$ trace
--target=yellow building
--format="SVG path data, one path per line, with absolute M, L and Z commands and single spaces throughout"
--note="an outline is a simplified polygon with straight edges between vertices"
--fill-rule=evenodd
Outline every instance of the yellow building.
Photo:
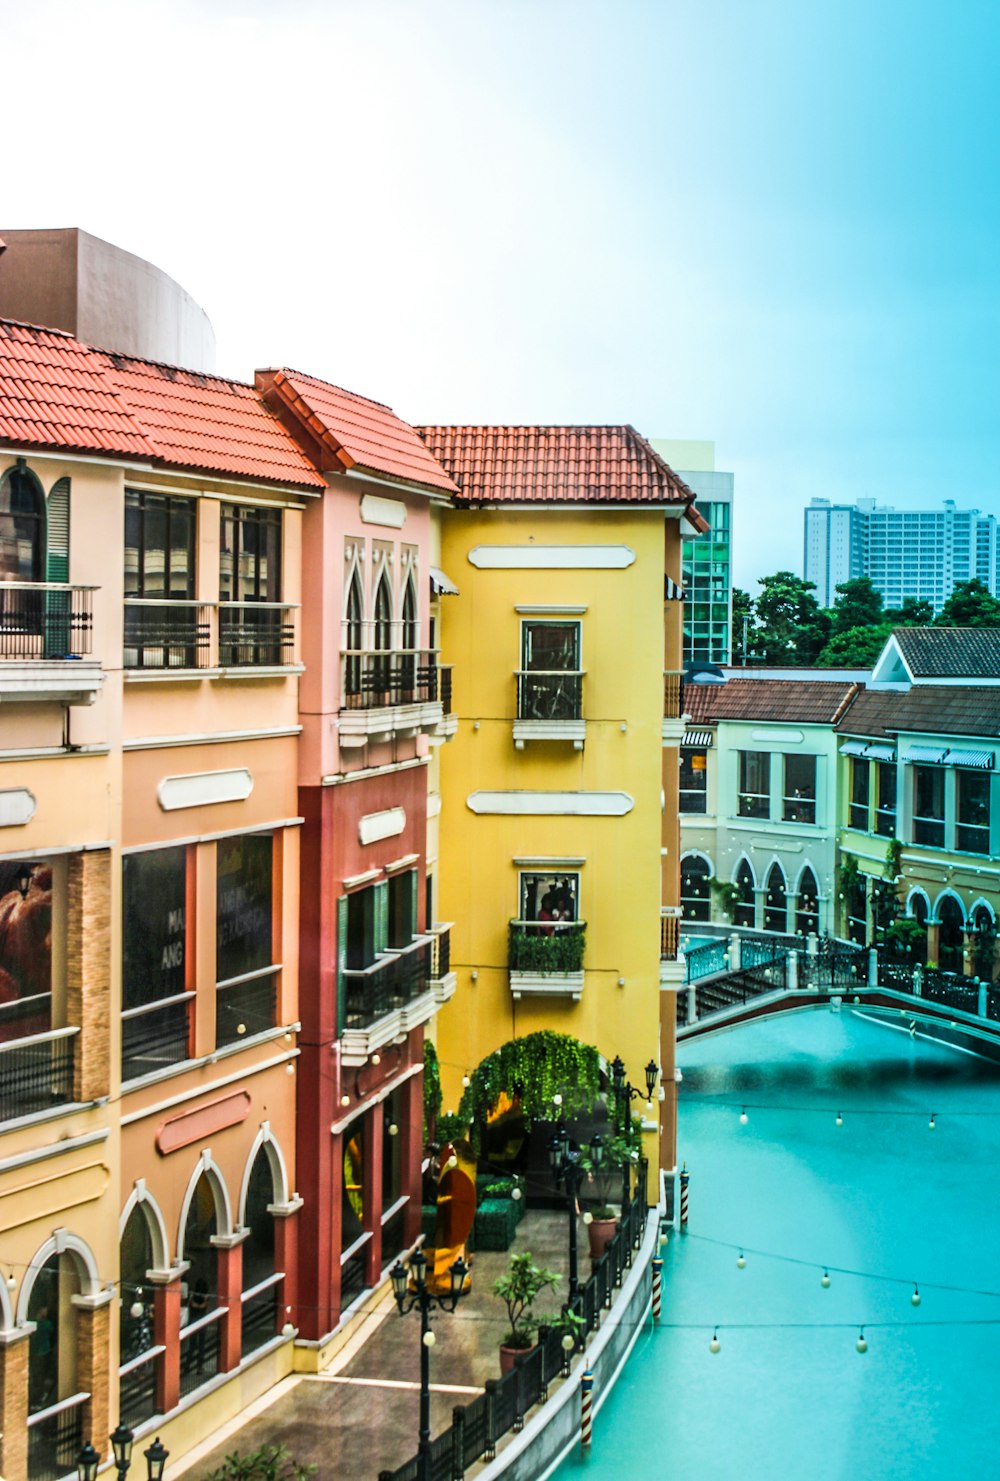
M 504 1042 L 543 1029 L 557 1030 L 596 1045 L 608 1063 L 618 1054 L 638 1085 L 650 1058 L 661 1066 L 665 1096 L 647 1122 L 650 1167 L 674 1165 L 674 968 L 677 885 L 677 747 L 681 734 L 679 589 L 682 523 L 701 529 L 691 493 L 645 441 L 630 427 L 435 427 L 421 429 L 428 445 L 462 491 L 454 510 L 443 512 L 441 566 L 460 591 L 441 603 L 441 644 L 454 668 L 458 734 L 441 760 L 439 915 L 453 922 L 451 966 L 459 978 L 457 995 L 439 1017 L 438 1039 L 445 1107 L 458 1106 L 464 1076 Z M 660 1125 L 659 1157 L 652 1132 Z

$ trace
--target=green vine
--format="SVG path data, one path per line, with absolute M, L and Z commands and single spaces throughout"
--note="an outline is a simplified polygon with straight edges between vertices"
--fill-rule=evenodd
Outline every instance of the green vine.
M 425 1040 L 423 1052 L 424 1066 L 423 1096 L 424 1138 L 425 1143 L 432 1139 L 436 1119 L 440 1111 L 443 1100 L 440 1077 L 439 1061 L 435 1045 L 431 1040 Z
M 886 847 L 885 870 L 885 879 L 894 884 L 902 871 L 902 856 L 903 846 L 899 838 L 891 838 Z
M 838 876 L 839 889 L 845 896 L 862 885 L 862 875 L 857 860 L 852 856 L 848 856 L 841 865 Z
M 739 887 L 733 882 L 721 880 L 714 876 L 709 879 L 710 886 L 720 909 L 730 922 L 734 921 L 736 908 L 741 903 L 742 897 Z
M 554 1113 L 553 1098 L 561 1094 L 563 1115 L 589 1109 L 600 1096 L 600 1063 L 597 1049 L 565 1034 L 544 1030 L 507 1042 L 484 1059 L 472 1074 L 459 1106 L 458 1115 L 471 1130 L 471 1139 L 477 1151 L 488 1116 L 503 1092 L 518 1100 L 528 1128 L 534 1120 L 552 1120 Z

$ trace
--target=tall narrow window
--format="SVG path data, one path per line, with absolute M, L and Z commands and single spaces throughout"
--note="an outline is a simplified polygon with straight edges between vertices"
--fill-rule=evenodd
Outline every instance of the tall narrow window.
M 764 929 L 771 932 L 786 933 L 788 928 L 787 901 L 787 887 L 785 877 L 780 865 L 775 863 L 767 875 L 764 915 Z
M 278 969 L 274 961 L 272 939 L 273 872 L 273 834 L 261 833 L 221 840 L 217 849 L 217 1044 L 225 1045 L 269 1030 L 275 1023 Z
M 404 651 L 401 665 L 403 693 L 401 697 L 404 702 L 411 701 L 414 696 L 418 658 L 419 630 L 417 602 L 415 582 L 412 578 L 407 582 L 404 595 L 402 619 L 402 646 Z
M 876 768 L 877 779 L 876 834 L 886 837 L 894 837 L 896 832 L 897 776 L 897 764 L 893 762 L 878 762 Z
M 518 719 L 582 719 L 581 624 L 577 622 L 531 621 L 522 625 L 522 661 L 518 679 Z
M 267 1154 L 262 1147 L 256 1155 L 249 1178 L 245 1208 L 245 1223 L 249 1233 L 243 1247 L 242 1268 L 243 1287 L 241 1332 L 243 1357 L 273 1339 L 279 1330 L 279 1299 L 283 1274 L 276 1269 L 275 1219 L 268 1207 L 276 1201 L 274 1179 Z
M 680 902 L 684 920 L 707 921 L 711 918 L 710 885 L 712 870 L 708 861 L 696 856 L 690 856 L 681 860 Z
M 987 855 L 990 851 L 990 797 L 991 779 L 988 772 L 958 769 L 956 773 L 957 797 L 957 847 L 959 851 Z
M 392 597 L 388 575 L 384 571 L 377 585 L 374 607 L 374 647 L 376 655 L 373 665 L 373 684 L 375 692 L 387 699 L 392 686 Z
M 958 973 L 962 972 L 963 963 L 965 920 L 964 913 L 958 901 L 952 895 L 946 895 L 936 904 L 939 924 L 939 966 L 944 970 Z
M 203 1173 L 198 1180 L 189 1205 L 184 1234 L 183 1258 L 188 1264 L 181 1286 L 180 1387 L 182 1398 L 205 1383 L 218 1372 L 220 1321 L 226 1308 L 219 1304 L 217 1249 L 212 1242 L 219 1232 L 215 1196 L 207 1174 Z
M 157 1367 L 161 1350 L 154 1345 L 154 1288 L 147 1279 L 147 1273 L 154 1265 L 153 1247 L 148 1220 L 140 1206 L 135 1206 L 127 1222 L 120 1243 L 120 1279 L 119 1396 L 120 1418 L 131 1429 L 152 1418 L 156 1413 Z
M 220 663 L 224 666 L 281 664 L 290 657 L 290 632 L 281 603 L 281 510 L 224 504 L 221 512 L 220 555 Z
M 393 948 L 403 948 L 411 943 L 417 932 L 416 910 L 417 906 L 417 870 L 406 870 L 395 874 L 388 880 L 388 945 Z
M 805 867 L 799 881 L 798 898 L 795 921 L 796 934 L 808 935 L 812 933 L 818 933 L 819 923 L 818 887 L 815 875 L 811 867 Z
M 28 1475 L 32 1477 L 62 1477 L 71 1471 L 84 1438 L 82 1428 L 90 1395 L 79 1393 L 77 1337 L 80 1315 L 73 1299 L 81 1294 L 80 1272 L 74 1255 L 53 1255 L 36 1274 L 29 1298 L 26 1318 L 33 1328 L 28 1343 Z
M 359 571 L 355 569 L 349 588 L 346 615 L 345 700 L 348 707 L 357 703 L 363 687 L 364 607 L 362 584 Z
M 707 750 L 681 746 L 680 751 L 679 810 L 683 813 L 705 814 L 707 810 Z
M 196 507 L 195 500 L 125 489 L 125 667 L 196 667 L 199 653 L 207 647 L 208 631 L 198 618 L 198 609 L 194 602 Z
M 770 813 L 770 752 L 739 751 L 739 780 L 738 815 L 742 817 L 759 818 L 768 818 Z
M 25 467 L 17 466 L 8 471 L 0 481 L 0 582 L 41 582 L 45 575 L 45 532 L 46 522 L 44 493 L 37 477 Z
M 122 1075 L 125 1081 L 164 1069 L 188 1059 L 189 1003 L 194 994 L 187 989 L 187 912 L 188 850 L 181 846 L 126 855 L 123 860 L 123 890 Z
M 870 763 L 866 758 L 852 757 L 850 761 L 850 783 L 851 787 L 849 809 L 849 826 L 858 831 L 867 832 L 869 825 L 870 775 Z
M 735 926 L 751 928 L 755 926 L 755 877 L 750 863 L 744 855 L 739 863 L 734 882 L 738 891 L 739 897 L 735 905 L 733 919 Z
M 817 757 L 813 754 L 786 754 L 784 758 L 784 797 L 783 817 L 786 822 L 813 824 L 816 820 L 816 793 Z
M 940 767 L 929 765 L 913 765 L 914 804 L 913 811 L 914 842 L 923 846 L 943 847 L 945 838 L 944 811 L 944 787 L 945 773 Z

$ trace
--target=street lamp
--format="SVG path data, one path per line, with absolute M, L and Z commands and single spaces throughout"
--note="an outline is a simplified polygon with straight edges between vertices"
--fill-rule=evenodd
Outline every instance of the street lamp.
M 428 1260 L 422 1249 L 418 1249 L 411 1255 L 408 1269 L 399 1260 L 390 1272 L 392 1290 L 400 1315 L 404 1316 L 417 1307 L 421 1315 L 420 1409 L 417 1481 L 431 1481 L 430 1402 L 429 1350 L 436 1342 L 430 1326 L 430 1312 L 435 1307 L 453 1314 L 465 1290 L 467 1268 L 460 1257 L 449 1269 L 450 1289 L 447 1294 L 438 1295 L 431 1292 L 426 1283 Z M 409 1288 L 411 1276 L 414 1286 L 413 1292 Z
M 573 1300 L 578 1293 L 577 1207 L 579 1190 L 587 1172 L 582 1164 L 583 1148 L 571 1148 L 569 1136 L 564 1123 L 560 1121 L 550 1142 L 549 1161 L 557 1188 L 566 1187 L 569 1224 L 569 1301 Z M 590 1159 L 596 1172 L 603 1162 L 603 1145 L 600 1135 L 596 1133 L 590 1146 Z
M 130 1468 L 134 1438 L 133 1432 L 120 1421 L 110 1438 L 117 1473 L 120 1478 L 126 1476 Z
M 620 1056 L 616 1056 L 611 1065 L 612 1089 L 615 1098 L 616 1120 L 623 1135 L 627 1135 L 631 1100 L 642 1099 L 642 1091 L 632 1086 L 625 1078 L 625 1066 Z M 656 1062 L 651 1059 L 644 1068 L 646 1092 L 645 1099 L 650 1110 L 660 1071 Z M 631 1172 L 630 1161 L 623 1162 L 622 1194 L 622 1210 L 624 1215 L 631 1200 Z
M 124 1478 L 131 1468 L 134 1433 L 120 1421 L 110 1438 L 116 1471 L 119 1478 Z M 96 1481 L 102 1457 L 89 1441 L 83 1447 L 77 1459 L 77 1481 Z M 157 1438 L 144 1453 L 147 1467 L 147 1481 L 163 1481 L 165 1463 L 169 1454 Z

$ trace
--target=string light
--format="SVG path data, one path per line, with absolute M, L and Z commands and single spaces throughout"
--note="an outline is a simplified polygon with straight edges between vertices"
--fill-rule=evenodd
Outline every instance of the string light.
M 746 1125 L 749 1119 L 747 1113 L 745 1106 L 741 1111 L 739 1121 L 741 1125 Z
M 747 1262 L 743 1250 L 740 1249 L 736 1262 L 737 1268 L 741 1270 L 745 1269 Z
M 820 1281 L 821 1288 L 825 1289 L 829 1289 L 831 1284 L 831 1279 L 828 1271 L 824 1268 Z
M 721 1349 L 721 1344 L 718 1337 L 717 1327 L 713 1332 L 712 1338 L 709 1344 L 709 1351 L 713 1354 L 718 1354 Z
M 835 1119 L 835 1125 L 838 1129 L 843 1126 L 843 1117 L 839 1110 Z
M 936 1127 L 936 1118 L 935 1113 L 932 1112 L 929 1123 L 929 1129 L 933 1131 Z
M 918 1287 L 915 1284 L 913 1293 L 911 1296 L 911 1306 L 918 1307 L 921 1303 L 921 1299 Z
M 863 1354 L 867 1352 L 868 1348 L 868 1344 L 864 1334 L 864 1327 L 859 1330 L 859 1335 L 855 1344 L 856 1350 L 859 1354 Z

